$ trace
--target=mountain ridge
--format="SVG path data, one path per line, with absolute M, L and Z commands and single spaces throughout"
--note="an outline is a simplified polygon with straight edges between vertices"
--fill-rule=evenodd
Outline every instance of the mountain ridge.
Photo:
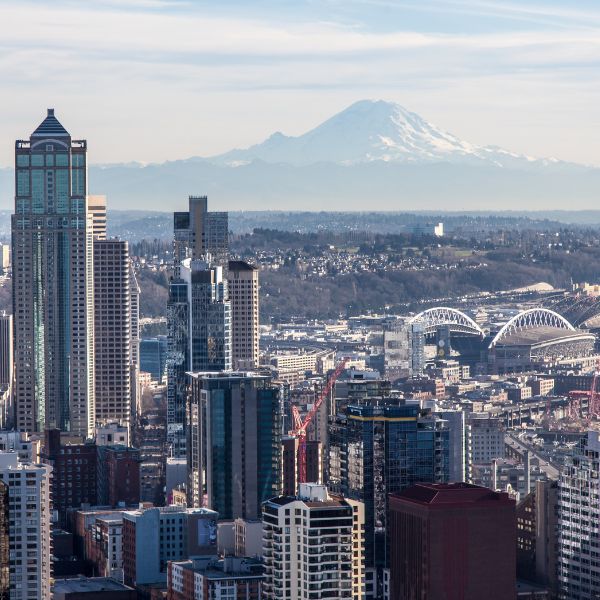
M 126 209 L 155 210 L 179 210 L 184 208 L 189 194 L 208 194 L 216 210 L 406 210 L 559 209 L 589 209 L 596 206 L 600 192 L 600 169 L 552 159 L 537 159 L 492 146 L 477 146 L 446 132 L 399 105 L 386 101 L 363 101 L 354 104 L 300 136 L 290 136 L 277 132 L 259 144 L 210 157 L 195 157 L 152 164 L 134 163 L 89 166 L 89 193 L 107 194 L 110 206 Z M 14 169 L 0 169 L 0 208 L 13 208 Z

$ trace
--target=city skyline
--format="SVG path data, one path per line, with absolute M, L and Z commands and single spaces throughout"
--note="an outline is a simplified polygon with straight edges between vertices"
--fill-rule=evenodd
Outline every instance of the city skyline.
M 23 135 L 23 124 L 33 122 L 46 106 L 56 106 L 70 130 L 85 130 L 94 143 L 90 150 L 91 163 L 139 161 L 145 163 L 213 155 L 262 141 L 276 131 L 297 136 L 357 100 L 374 97 L 397 102 L 462 138 L 481 145 L 495 144 L 523 154 L 599 165 L 600 145 L 594 134 L 600 86 L 593 77 L 600 24 L 600 9 L 591 2 L 577 1 L 566 8 L 558 3 L 499 3 L 480 0 L 410 2 L 404 1 L 303 2 L 299 3 L 264 1 L 249 7 L 238 1 L 215 4 L 156 0 L 98 1 L 81 5 L 65 0 L 47 6 L 10 0 L 0 7 L 0 27 L 6 55 L 0 67 L 3 84 L 0 126 L 9 139 Z M 25 18 L 34 43 L 24 47 L 20 32 Z M 11 166 L 10 147 L 0 149 L 0 167 Z M 124 141 L 115 148 L 116 137 Z

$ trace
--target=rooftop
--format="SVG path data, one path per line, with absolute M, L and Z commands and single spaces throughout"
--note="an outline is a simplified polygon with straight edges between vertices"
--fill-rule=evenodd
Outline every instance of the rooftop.
M 547 326 L 538 326 L 538 327 L 527 329 L 523 329 L 508 335 L 498 342 L 497 347 L 510 346 L 531 346 L 553 342 L 558 343 L 573 339 L 587 339 L 594 340 L 595 338 L 593 334 L 580 330 L 575 331 L 566 329 Z
M 47 111 L 47 116 L 32 134 L 31 137 L 47 138 L 65 137 L 69 137 L 70 135 L 54 115 L 54 109 L 50 107 Z
M 391 494 L 391 497 L 400 500 L 418 504 L 433 505 L 440 506 L 444 505 L 469 504 L 476 504 L 492 502 L 505 503 L 508 499 L 511 503 L 506 493 L 496 492 L 484 487 L 465 483 L 449 483 L 445 484 L 431 483 L 418 483 L 397 494 Z
M 82 577 L 70 579 L 56 579 L 54 586 L 54 594 L 60 594 L 79 592 L 125 591 L 132 589 L 115 580 L 110 578 L 100 577 L 88 578 Z

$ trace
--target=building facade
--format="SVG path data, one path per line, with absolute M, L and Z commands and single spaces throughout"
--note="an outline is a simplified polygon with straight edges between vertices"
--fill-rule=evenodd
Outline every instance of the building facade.
M 14 370 L 13 335 L 13 316 L 3 311 L 0 315 L 0 393 L 2 396 L 0 407 L 0 428 L 5 429 L 14 427 L 14 408 L 13 404 Z
M 50 108 L 47 116 L 27 141 L 17 140 L 15 149 L 16 179 L 15 212 L 12 217 L 13 293 L 16 423 L 20 431 L 43 431 L 46 426 L 85 435 L 93 433 L 95 413 L 94 390 L 93 221 L 87 202 L 86 141 L 73 139 L 56 118 Z
M 131 336 L 130 262 L 128 242 L 115 239 L 94 239 L 94 277 L 95 397 L 95 418 L 100 423 L 118 421 L 124 424 L 129 424 L 132 397 L 131 390 Z
M 10 549 L 9 560 L 0 566 L 0 587 L 6 587 L 6 568 L 9 567 L 9 600 L 51 600 L 51 497 L 50 482 L 52 471 L 50 466 L 31 463 L 20 462 L 16 453 L 0 453 L 0 507 L 0 554 L 7 554 L 6 537 L 7 525 L 6 520 L 8 516 L 8 540 Z
M 390 497 L 390 524 L 391 555 L 390 566 L 391 590 L 390 600 L 449 600 L 455 598 L 466 600 L 480 600 L 484 598 L 512 599 L 516 597 L 516 523 L 515 502 L 506 494 L 463 483 L 444 484 L 420 483 Z
M 229 557 L 220 560 L 200 559 L 169 563 L 167 595 L 167 600 L 229 600 L 238 599 L 263 600 L 262 587 L 264 578 L 261 563 L 257 560 Z
M 230 369 L 232 365 L 231 350 L 231 307 L 229 303 L 227 287 L 227 272 L 229 257 L 228 224 L 228 213 L 208 211 L 207 196 L 190 196 L 188 212 L 174 212 L 174 274 L 170 282 L 167 309 L 167 414 L 169 442 L 174 453 L 178 455 L 185 452 L 186 403 L 188 379 L 186 373 L 193 370 L 211 370 Z
M 559 596 L 560 600 L 586 600 L 600 596 L 600 504 L 598 500 L 600 496 L 600 434 L 594 431 L 590 431 L 584 448 L 576 454 L 560 474 L 557 493 L 557 529 L 558 533 L 557 568 Z
M 273 385 L 269 377 L 250 373 L 191 373 L 191 385 L 188 410 L 188 505 L 205 507 L 218 511 L 222 519 L 256 519 L 260 517 L 262 502 L 281 493 L 281 415 L 278 388 Z
M 398 405 L 390 401 L 369 399 L 365 404 L 348 407 L 331 421 L 329 435 L 329 461 L 328 484 L 331 490 L 345 497 L 363 502 L 365 507 L 365 558 L 367 585 L 367 598 L 375 597 L 381 592 L 382 580 L 382 570 L 389 565 L 389 541 L 387 533 L 388 500 L 389 494 L 398 492 L 420 481 L 447 482 L 449 475 L 449 432 L 447 422 L 434 415 L 422 416 L 419 406 L 415 404 Z
M 229 261 L 228 268 L 228 291 L 231 304 L 232 337 L 232 358 L 233 368 L 237 370 L 253 370 L 259 366 L 259 274 L 258 268 L 243 261 Z
M 364 511 L 362 503 L 329 495 L 326 486 L 312 484 L 301 484 L 299 495 L 295 497 L 282 496 L 273 498 L 263 505 L 263 554 L 265 569 L 264 596 L 265 600 L 318 600 L 327 598 L 364 600 L 365 596 L 365 582 L 363 569 Z
M 185 560 L 192 556 L 207 556 L 216 559 L 217 551 L 217 527 L 218 513 L 205 509 L 188 509 L 179 505 L 157 508 L 148 508 L 123 513 L 123 565 L 124 583 L 131 586 L 167 582 L 167 562 Z

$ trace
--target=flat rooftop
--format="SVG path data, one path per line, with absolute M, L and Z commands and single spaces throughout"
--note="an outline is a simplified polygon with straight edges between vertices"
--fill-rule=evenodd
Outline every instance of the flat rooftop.
M 111 578 L 99 577 L 89 578 L 79 577 L 71 579 L 57 579 L 54 584 L 54 593 L 94 592 L 113 591 L 127 591 L 133 589 Z

